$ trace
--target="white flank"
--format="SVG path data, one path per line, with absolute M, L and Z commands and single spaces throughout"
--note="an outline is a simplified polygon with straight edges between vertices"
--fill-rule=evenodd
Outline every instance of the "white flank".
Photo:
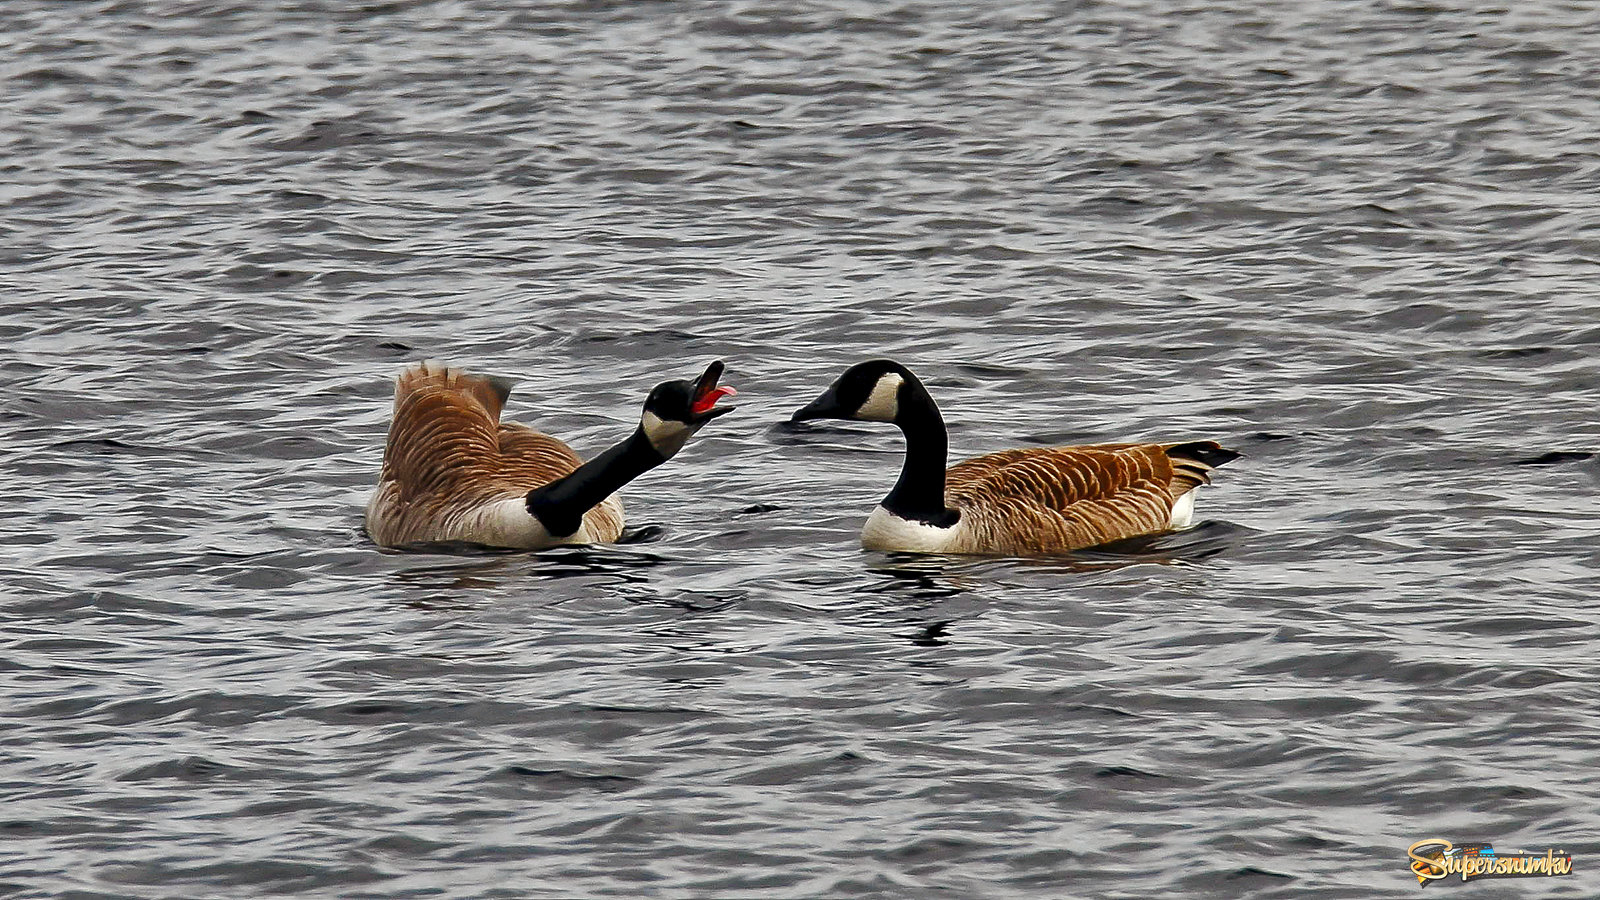
M 1175 501 L 1172 509 L 1168 527 L 1174 529 L 1188 528 L 1192 523 L 1195 501 L 1195 495 L 1198 487 L 1187 492 Z
M 880 505 L 869 516 L 863 527 L 861 541 L 863 548 L 870 550 L 934 553 L 953 552 L 960 539 L 965 519 L 958 520 L 955 526 L 942 528 L 898 517 Z
M 525 498 L 515 497 L 489 503 L 460 517 L 462 535 L 457 539 L 491 546 L 533 548 L 559 543 L 580 542 L 575 539 L 584 532 L 585 528 L 579 528 L 579 534 L 565 539 L 554 539 L 528 510 Z
M 585 544 L 594 542 L 585 521 L 574 535 L 555 539 L 528 510 L 524 497 L 513 497 L 445 515 L 425 543 L 457 541 L 493 547 L 533 549 L 559 544 Z M 385 524 L 375 516 L 380 505 L 376 494 L 368 512 L 368 533 L 381 533 Z
M 880 376 L 867 400 L 859 408 L 853 417 L 858 420 L 871 421 L 894 422 L 898 412 L 898 392 L 903 380 L 901 376 L 891 372 Z

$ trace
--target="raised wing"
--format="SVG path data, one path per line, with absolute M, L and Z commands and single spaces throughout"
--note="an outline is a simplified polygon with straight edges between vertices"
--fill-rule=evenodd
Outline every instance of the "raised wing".
M 397 380 L 394 409 L 379 483 L 394 483 L 401 503 L 428 494 L 450 494 L 462 485 L 480 482 L 497 467 L 500 454 L 498 417 L 509 389 L 504 383 L 425 362 L 403 372 Z
M 404 372 L 397 381 L 395 404 L 379 485 L 367 510 L 367 529 L 377 543 L 392 546 L 425 541 L 463 539 L 483 527 L 480 521 L 495 502 L 520 497 L 533 489 L 572 473 L 582 461 L 564 442 L 518 424 L 497 421 L 510 389 L 506 382 L 424 362 Z M 584 515 L 593 540 L 615 541 L 622 530 L 623 512 L 617 498 L 609 498 Z

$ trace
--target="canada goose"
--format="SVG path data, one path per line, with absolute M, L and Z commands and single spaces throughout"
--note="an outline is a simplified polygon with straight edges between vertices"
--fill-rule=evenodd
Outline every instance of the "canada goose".
M 670 458 L 708 421 L 733 409 L 714 405 L 735 390 L 716 386 L 724 365 L 716 360 L 696 382 L 670 381 L 657 385 L 646 398 L 639 425 L 630 436 L 585 464 L 565 443 L 520 424 L 498 421 L 511 383 L 424 361 L 397 377 L 393 414 L 379 484 L 366 509 L 366 531 L 376 543 L 388 547 L 444 542 L 462 542 L 493 547 L 527 549 L 556 544 L 610 542 L 619 539 L 625 522 L 622 506 L 614 491 Z
M 890 422 L 900 427 L 907 443 L 900 479 L 863 526 L 862 544 L 866 549 L 959 554 L 1025 555 L 1063 552 L 1190 525 L 1196 487 L 1210 482 L 1209 471 L 1240 456 L 1210 440 L 1167 444 L 1112 444 L 1007 450 L 966 460 L 946 470 L 947 434 L 939 409 L 919 379 L 904 366 L 890 360 L 875 360 L 852 366 L 816 400 L 794 413 L 791 422 L 828 418 Z

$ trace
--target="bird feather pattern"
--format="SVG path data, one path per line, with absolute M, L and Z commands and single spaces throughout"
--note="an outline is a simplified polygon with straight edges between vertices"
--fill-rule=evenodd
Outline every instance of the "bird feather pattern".
M 962 513 L 959 544 L 952 552 L 983 552 L 1021 555 L 1055 553 L 1095 546 L 1168 528 L 1176 500 L 1208 480 L 1213 465 L 1193 457 L 1211 451 L 1231 459 L 1233 454 L 1212 441 L 1177 444 L 1116 444 L 1007 450 L 970 459 L 951 467 L 946 473 L 946 502 Z
M 494 504 L 521 499 L 531 490 L 567 476 L 581 466 L 582 459 L 562 441 L 521 424 L 498 422 L 510 389 L 508 383 L 424 361 L 397 378 L 393 415 L 377 491 L 368 507 L 367 528 L 375 542 L 387 546 L 452 541 L 499 543 L 481 540 L 485 529 L 493 531 Z M 584 514 L 585 529 L 590 540 L 613 542 L 621 535 L 624 519 L 620 501 L 614 495 Z

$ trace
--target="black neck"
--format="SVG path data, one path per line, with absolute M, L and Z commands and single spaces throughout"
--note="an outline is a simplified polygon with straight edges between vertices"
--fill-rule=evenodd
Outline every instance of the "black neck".
M 950 527 L 959 517 L 959 512 L 945 506 L 945 478 L 948 441 L 945 425 L 937 406 L 920 382 L 908 377 L 898 393 L 898 414 L 894 422 L 901 428 L 906 444 L 905 458 L 899 479 L 882 504 L 889 512 L 902 518 L 919 521 L 939 527 Z
M 581 529 L 583 515 L 633 479 L 664 462 L 665 458 L 650 443 L 642 429 L 636 429 L 628 438 L 605 451 L 563 478 L 530 491 L 526 498 L 527 508 L 553 537 L 567 537 Z

